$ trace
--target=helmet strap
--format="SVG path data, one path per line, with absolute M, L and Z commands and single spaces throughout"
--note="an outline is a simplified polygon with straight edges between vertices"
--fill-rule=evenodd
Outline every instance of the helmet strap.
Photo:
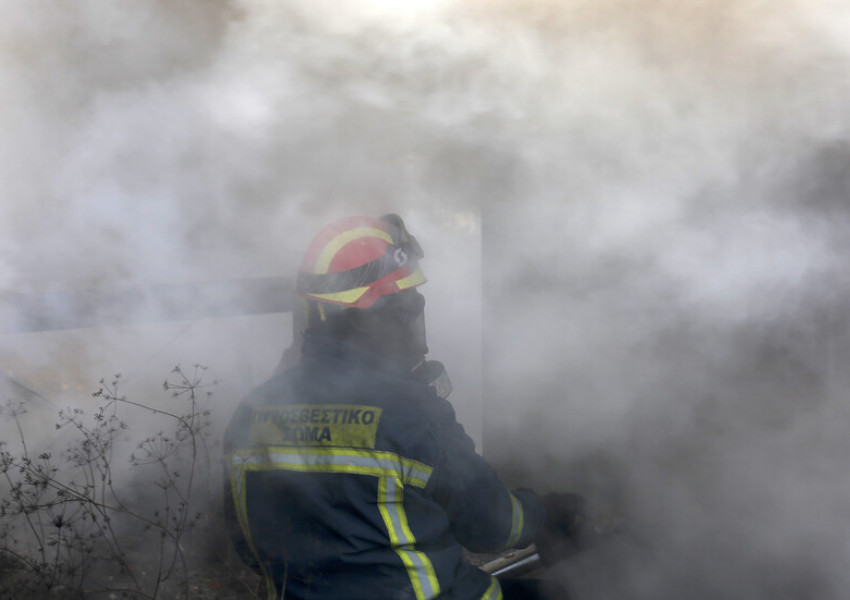
M 304 302 L 305 312 L 308 324 L 314 324 L 315 320 L 318 319 L 318 321 L 323 323 L 327 321 L 328 317 L 326 310 L 322 303 L 305 299 Z

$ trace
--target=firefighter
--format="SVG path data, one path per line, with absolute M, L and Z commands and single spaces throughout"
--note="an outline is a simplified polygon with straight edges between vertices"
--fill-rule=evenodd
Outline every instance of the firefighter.
M 224 435 L 227 472 L 226 514 L 237 552 L 265 580 L 268 600 L 284 597 L 295 600 L 423 600 L 427 599 L 492 600 L 504 597 L 498 581 L 465 561 L 463 548 L 475 553 L 495 552 L 536 542 L 544 550 L 572 537 L 583 517 L 581 497 L 567 494 L 540 496 L 528 489 L 507 490 L 464 431 L 447 399 L 451 387 L 440 363 L 428 360 L 424 323 L 424 298 L 417 288 L 427 281 L 419 265 L 424 252 L 397 215 L 378 218 L 350 217 L 334 222 L 319 233 L 308 248 L 297 279 L 297 294 L 306 301 L 307 319 L 299 364 L 275 375 L 250 393 L 238 407 Z M 528 587 L 514 582 L 505 586 L 505 599 L 510 590 Z M 527 589 L 512 597 L 528 597 Z

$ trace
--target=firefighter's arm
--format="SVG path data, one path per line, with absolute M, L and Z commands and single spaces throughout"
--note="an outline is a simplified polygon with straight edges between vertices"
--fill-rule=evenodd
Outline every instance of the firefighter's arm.
M 238 557 L 248 566 L 258 573 L 262 572 L 256 560 L 256 558 L 251 550 L 239 524 L 235 509 L 230 478 L 229 469 L 225 468 L 223 492 L 223 501 L 225 525 L 229 538 Z
M 429 484 L 428 491 L 447 513 L 456 537 L 463 546 L 474 552 L 492 552 L 527 545 L 533 541 L 542 529 L 545 518 L 545 508 L 540 497 L 532 490 L 509 490 L 503 485 L 494 469 L 475 451 L 474 443 L 456 420 L 453 409 L 447 401 L 443 405 L 431 431 L 440 455 L 439 465 Z
M 224 449 L 223 478 L 223 513 L 226 531 L 236 553 L 242 562 L 258 573 L 262 573 L 256 557 L 252 551 L 239 522 L 236 507 L 237 498 L 233 495 L 232 477 L 230 457 L 235 448 L 244 445 L 244 437 L 248 429 L 248 418 L 250 413 L 244 406 L 240 404 L 225 432 L 223 443 Z

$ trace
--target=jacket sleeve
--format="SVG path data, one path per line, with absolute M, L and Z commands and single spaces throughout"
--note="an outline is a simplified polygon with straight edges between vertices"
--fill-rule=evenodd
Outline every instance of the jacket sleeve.
M 542 527 L 545 517 L 545 509 L 539 496 L 531 490 L 523 489 L 509 491 L 502 483 L 494 469 L 475 450 L 474 443 L 457 421 L 452 407 L 446 400 L 439 400 L 440 404 L 430 432 L 438 448 L 439 460 L 426 490 L 446 511 L 456 537 L 463 546 L 474 552 L 495 552 L 530 544 Z
M 243 533 L 236 514 L 232 494 L 229 469 L 226 468 L 224 476 L 223 499 L 224 521 L 228 536 L 238 557 L 242 560 L 243 563 L 259 574 L 263 573 Z
M 244 437 L 247 431 L 250 412 L 243 403 L 238 408 L 226 430 L 223 443 L 224 448 L 223 479 L 223 507 L 225 528 L 235 551 L 241 560 L 255 572 L 262 574 L 259 564 L 243 532 L 236 513 L 231 482 L 231 468 L 230 455 L 232 451 L 244 445 Z

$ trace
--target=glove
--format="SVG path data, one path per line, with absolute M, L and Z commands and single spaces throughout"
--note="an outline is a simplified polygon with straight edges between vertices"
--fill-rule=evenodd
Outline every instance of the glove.
M 585 499 L 578 494 L 566 493 L 552 493 L 544 496 L 543 501 L 546 511 L 546 517 L 543 528 L 535 541 L 541 561 L 545 566 L 549 566 L 576 554 L 587 546 L 590 529 L 585 512 Z

